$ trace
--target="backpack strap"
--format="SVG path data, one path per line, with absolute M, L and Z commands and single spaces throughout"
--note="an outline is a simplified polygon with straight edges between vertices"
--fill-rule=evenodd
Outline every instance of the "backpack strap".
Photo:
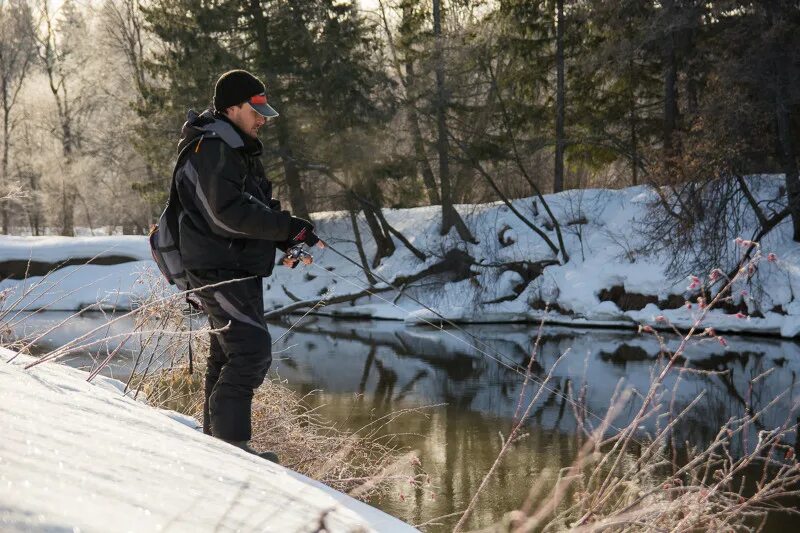
M 182 205 L 181 205 L 177 190 L 176 176 L 184 161 L 193 147 L 196 153 L 205 135 L 204 133 L 193 139 L 179 152 L 174 169 L 173 169 L 170 192 L 168 203 L 182 210 Z

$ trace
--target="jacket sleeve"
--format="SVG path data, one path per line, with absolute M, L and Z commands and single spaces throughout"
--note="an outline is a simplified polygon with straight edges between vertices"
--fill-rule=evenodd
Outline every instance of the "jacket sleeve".
M 202 142 L 198 150 L 189 157 L 184 167 L 184 177 L 195 201 L 196 208 L 200 211 L 214 233 L 227 238 L 245 238 L 284 241 L 289 238 L 289 228 L 290 216 L 287 211 L 274 211 L 242 189 L 245 176 L 245 169 L 238 155 L 224 141 L 207 139 Z

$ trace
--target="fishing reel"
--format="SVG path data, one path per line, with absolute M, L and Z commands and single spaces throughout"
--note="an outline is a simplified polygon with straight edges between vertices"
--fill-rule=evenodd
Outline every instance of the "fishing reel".
M 282 264 L 289 260 L 293 261 L 290 267 L 292 269 L 296 268 L 301 261 L 305 264 L 309 264 L 313 258 L 310 253 L 303 250 L 303 244 L 299 243 L 289 248 L 282 259 Z

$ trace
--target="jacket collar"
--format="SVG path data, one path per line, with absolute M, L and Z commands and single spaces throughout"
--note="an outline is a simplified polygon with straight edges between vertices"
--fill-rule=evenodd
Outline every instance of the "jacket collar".
M 196 135 L 201 134 L 211 137 L 218 137 L 234 149 L 240 149 L 253 156 L 258 156 L 262 153 L 263 145 L 260 140 L 249 137 L 223 115 L 212 111 L 208 109 L 199 114 L 193 110 L 189 111 L 183 130 L 183 139 L 189 139 Z M 198 133 L 193 134 L 188 130 L 194 130 Z

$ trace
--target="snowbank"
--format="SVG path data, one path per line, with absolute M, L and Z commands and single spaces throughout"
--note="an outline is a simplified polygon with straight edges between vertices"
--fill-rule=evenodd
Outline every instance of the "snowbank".
M 440 207 L 385 210 L 386 219 L 428 257 L 423 263 L 396 239 L 396 252 L 373 271 L 388 280 L 422 271 L 440 261 L 444 252 L 458 245 L 474 259 L 472 279 L 435 284 L 425 283 L 407 290 L 448 319 L 465 322 L 539 322 L 545 305 L 550 304 L 549 321 L 563 324 L 633 327 L 639 323 L 664 326 L 655 320 L 660 314 L 682 328 L 692 324 L 696 316 L 682 305 L 687 293 L 688 279 L 671 279 L 665 271 L 668 257 L 642 255 L 635 251 L 643 244 L 634 228 L 648 215 L 647 206 L 654 194 L 644 186 L 624 189 L 571 191 L 547 196 L 547 201 L 563 225 L 564 240 L 571 259 L 568 263 L 546 266 L 542 274 L 526 284 L 519 273 L 497 267 L 502 264 L 543 262 L 556 259 L 549 247 L 502 203 L 457 206 L 480 243 L 464 244 L 451 235 L 439 236 Z M 104 306 L 124 307 L 145 290 L 136 280 L 145 272 L 155 273 L 145 237 L 75 238 L 73 246 L 61 239 L 0 238 L 0 257 L 26 259 L 33 254 L 69 257 L 90 253 L 104 253 L 115 240 L 138 261 L 110 266 L 66 267 L 60 270 L 70 273 L 65 286 L 51 276 L 41 294 L 37 293 L 14 305 L 28 309 L 75 310 L 101 299 Z M 763 251 L 777 254 L 778 261 L 762 263 L 757 276 L 758 287 L 748 287 L 748 295 L 741 303 L 753 317 L 742 319 L 720 309 L 714 310 L 704 323 L 721 331 L 756 332 L 793 338 L 800 334 L 800 244 L 792 240 L 788 219 L 770 233 L 762 243 Z M 293 270 L 278 267 L 265 284 L 265 308 L 269 311 L 286 305 L 296 298 L 307 300 L 358 293 L 367 286 L 363 271 L 331 250 L 314 250 L 315 264 Z M 365 297 L 351 303 L 325 306 L 318 313 L 422 322 L 437 317 L 410 299 L 387 292 L 378 297 Z M 345 212 L 324 212 L 313 215 L 321 237 L 358 263 L 350 219 Z M 752 177 L 750 186 L 758 198 L 778 198 L 782 177 Z M 532 198 L 514 200 L 514 207 L 543 229 L 549 223 L 543 208 Z M 376 248 L 363 216 L 359 224 L 367 255 L 371 262 Z M 4 280 L 0 286 L 21 293 L 22 281 Z M 554 230 L 545 232 L 556 242 Z M 27 286 L 43 278 L 31 277 Z
M 27 261 L 55 263 L 73 258 L 86 258 L 116 256 L 128 257 L 133 260 L 151 260 L 150 250 L 142 246 L 143 237 L 135 236 L 59 237 L 61 236 L 32 237 L 3 236 L 1 260 L 18 259 Z
M 88 384 L 85 373 L 61 365 L 43 364 L 26 371 L 22 367 L 33 359 L 20 355 L 8 364 L 14 353 L 0 348 L 0 531 L 157 531 L 161 530 L 180 531 L 312 531 L 323 522 L 328 531 L 416 531 L 411 527 L 369 506 L 282 467 L 250 455 L 203 434 L 146 405 L 121 395 L 116 381 L 100 377 Z

